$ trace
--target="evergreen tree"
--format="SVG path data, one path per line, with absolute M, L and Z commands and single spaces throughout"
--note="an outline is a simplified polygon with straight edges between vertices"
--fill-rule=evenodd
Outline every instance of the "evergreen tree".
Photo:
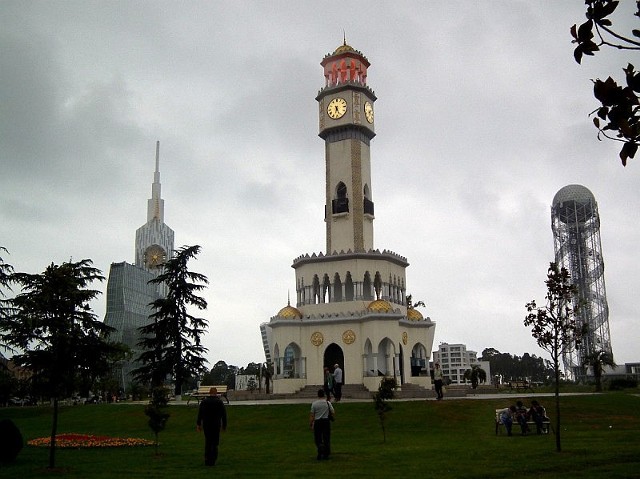
M 50 398 L 53 404 L 49 468 L 55 467 L 55 440 L 58 418 L 58 399 L 71 395 L 91 370 L 103 371 L 107 369 L 108 357 L 113 348 L 105 339 L 112 329 L 99 321 L 88 305 L 101 292 L 87 288 L 94 280 L 103 281 L 104 277 L 98 269 L 91 267 L 93 261 L 86 259 L 78 262 L 70 262 L 60 265 L 50 264 L 42 274 L 12 273 L 10 280 L 21 287 L 21 293 L 9 300 L 10 311 L 0 322 L 0 336 L 5 344 L 19 353 L 13 356 L 14 362 L 32 372 L 31 380 L 43 396 Z
M 204 354 L 208 351 L 201 343 L 201 339 L 206 330 L 207 320 L 194 316 L 189 312 L 192 307 L 202 311 L 207 308 L 207 302 L 195 293 L 204 289 L 209 280 L 205 275 L 188 270 L 188 261 L 196 256 L 200 250 L 200 246 L 194 246 L 184 246 L 175 252 L 173 257 L 164 264 L 162 273 L 149 282 L 156 284 L 164 284 L 167 289 L 166 297 L 158 299 L 151 304 L 155 311 L 150 317 L 152 323 L 139 329 L 144 338 L 137 344 L 145 350 L 138 359 L 143 365 L 132 373 L 138 380 L 151 383 L 152 388 L 161 387 L 168 376 L 174 379 L 174 393 L 180 396 L 183 384 L 190 378 L 200 376 L 206 371 Z
M 4 262 L 3 258 L 0 256 L 0 319 L 5 315 L 9 313 L 10 309 L 7 302 L 3 288 L 10 289 L 11 275 L 13 272 L 13 267 L 9 264 Z M 7 249 L 0 246 L 0 252 L 5 251 L 3 252 L 8 253 Z

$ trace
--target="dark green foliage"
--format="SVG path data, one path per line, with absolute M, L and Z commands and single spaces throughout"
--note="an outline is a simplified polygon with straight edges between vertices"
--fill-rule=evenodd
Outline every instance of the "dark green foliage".
M 395 378 L 385 377 L 382 378 L 377 392 L 373 394 L 374 407 L 378 415 L 383 433 L 383 442 L 386 442 L 386 435 L 385 422 L 387 413 L 392 409 L 387 401 L 394 399 L 394 391 L 397 387 Z
M 583 361 L 583 366 L 592 366 L 596 386 L 596 392 L 602 392 L 602 378 L 604 366 L 617 367 L 612 355 L 608 351 L 601 351 L 595 351 L 585 357 Z
M 467 369 L 464 374 L 464 379 L 470 381 L 473 389 L 476 389 L 480 381 L 481 382 L 486 382 L 487 378 L 486 372 L 478 365 L 474 365 L 471 369 Z
M 617 390 L 630 389 L 634 389 L 638 387 L 638 379 L 625 378 L 627 379 L 618 378 L 620 379 L 614 379 L 609 382 L 609 390 Z
M 145 407 L 144 412 L 148 418 L 148 424 L 155 436 L 155 449 L 156 455 L 158 454 L 159 438 L 159 433 L 164 430 L 170 415 L 166 410 L 168 403 L 168 389 L 161 387 L 157 387 L 152 390 L 152 396 L 149 404 Z
M 195 293 L 204 289 L 209 280 L 202 274 L 189 271 L 187 265 L 189 260 L 195 257 L 200 252 L 200 246 L 184 246 L 175 252 L 173 257 L 164 264 L 162 273 L 149 282 L 166 285 L 168 291 L 166 296 L 151 303 L 155 311 L 150 317 L 152 323 L 139 329 L 143 337 L 139 344 L 144 350 L 138 360 L 144 365 L 133 372 L 137 379 L 143 382 L 150 382 L 153 387 L 161 386 L 167 377 L 172 377 L 175 385 L 175 394 L 180 396 L 184 384 L 192 378 L 199 377 L 206 372 L 204 355 L 208 350 L 201 344 L 201 339 L 206 330 L 207 322 L 204 318 L 195 317 L 188 312 L 192 306 L 201 311 L 207 308 L 207 302 Z
M 219 360 L 221 361 L 216 362 L 212 369 L 203 376 L 201 383 L 205 385 L 227 385 L 227 387 L 231 389 L 235 388 L 235 376 L 238 372 L 238 368 L 232 365 L 228 365 L 225 361 Z
M 19 453 L 23 447 L 23 439 L 21 434 L 14 422 L 9 419 L 4 419 L 0 421 L 0 463 L 7 463 L 15 461 Z
M 9 264 L 5 263 L 2 257 L 0 257 L 0 287 L 8 288 L 10 284 L 11 275 L 13 272 L 13 267 Z M 5 248 L 0 246 L 0 252 L 4 251 L 5 253 L 9 253 Z M 2 289 L 0 289 L 0 297 L 4 297 L 4 293 Z
M 81 384 L 89 384 L 108 370 L 108 359 L 114 347 L 105 340 L 112 329 L 96 318 L 89 305 L 101 292 L 89 288 L 92 282 L 105 280 L 100 271 L 92 266 L 92 260 L 87 259 L 77 262 L 70 262 L 59 265 L 51 264 L 41 274 L 11 273 L 10 282 L 21 286 L 21 292 L 9 301 L 10 311 L 4 315 L 0 324 L 0 339 L 9 347 L 21 352 L 12 356 L 15 363 L 30 370 L 32 390 L 39 395 L 52 400 L 53 408 L 49 467 L 53 469 L 55 461 L 55 438 L 57 427 L 59 398 L 71 396 Z
M 552 382 L 554 374 L 553 368 L 549 360 L 526 353 L 521 356 L 502 353 L 494 348 L 485 348 L 482 353 L 481 360 L 490 362 L 490 369 L 493 375 L 502 375 L 504 379 L 523 379 L 527 378 L 532 381 L 544 383 Z
M 601 103 L 601 107 L 592 112 L 594 124 L 599 131 L 598 136 L 622 142 L 620 157 L 624 167 L 628 158 L 634 158 L 640 143 L 640 101 L 638 95 L 640 91 L 640 74 L 630 62 L 624 70 L 626 86 L 619 86 L 613 78 L 609 77 L 604 81 L 597 78 L 594 82 L 594 96 Z M 573 54 L 577 63 L 581 63 L 584 55 L 592 56 L 603 46 L 626 50 L 640 50 L 640 30 L 632 29 L 631 38 L 620 35 L 612 30 L 612 23 L 609 16 L 613 14 L 619 5 L 618 0 L 586 0 L 587 9 L 586 13 L 587 21 L 578 26 L 574 24 L 571 30 L 572 42 L 577 44 Z M 640 17 L 640 1 L 636 1 L 636 16 Z M 610 132 L 615 132 L 615 136 L 610 136 Z

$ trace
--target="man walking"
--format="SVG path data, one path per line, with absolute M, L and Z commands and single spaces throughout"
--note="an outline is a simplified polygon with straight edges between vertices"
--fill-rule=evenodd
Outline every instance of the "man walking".
M 314 441 L 317 448 L 317 460 L 328 459 L 330 452 L 330 420 L 335 414 L 334 408 L 331 404 L 325 397 L 324 389 L 318 389 L 318 399 L 312 403 L 310 414 L 310 428 L 313 429 L 314 437 Z
M 434 381 L 435 389 L 437 396 L 437 400 L 443 399 L 443 373 L 439 363 L 435 363 L 434 370 Z
M 209 396 L 201 401 L 199 408 L 197 419 L 197 431 L 204 430 L 205 442 L 205 465 L 210 466 L 214 466 L 218 456 L 218 449 L 221 430 L 226 430 L 227 422 L 226 410 L 222 401 L 217 395 L 217 389 L 213 386 L 209 392 Z
M 338 363 L 336 363 L 334 367 L 333 377 L 334 379 L 334 395 L 335 401 L 340 401 L 342 396 L 343 372 Z

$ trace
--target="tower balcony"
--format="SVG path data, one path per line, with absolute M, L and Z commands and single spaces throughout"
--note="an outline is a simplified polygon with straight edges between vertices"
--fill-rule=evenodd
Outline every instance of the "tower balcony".
M 369 215 L 374 216 L 374 204 L 372 201 L 365 197 L 364 200 L 364 213 Z
M 349 212 L 349 199 L 347 198 L 340 198 L 332 200 L 332 214 L 346 213 Z

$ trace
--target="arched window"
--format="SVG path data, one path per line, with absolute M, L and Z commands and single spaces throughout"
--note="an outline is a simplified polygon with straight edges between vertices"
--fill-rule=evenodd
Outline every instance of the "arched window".
M 324 276 L 322 290 L 322 302 L 327 303 L 331 302 L 331 295 L 330 282 L 328 274 L 325 274 Z
M 380 273 L 378 272 L 377 271 L 374 280 L 374 285 L 375 295 L 376 299 L 383 299 L 382 296 L 382 286 L 383 286 Z
M 332 202 L 332 210 L 333 214 L 344 213 L 349 212 L 349 200 L 347 194 L 347 187 L 343 182 L 339 182 L 336 187 L 335 194 L 335 198 Z
M 314 275 L 313 282 L 313 299 L 312 304 L 319 304 L 320 302 L 320 286 L 319 279 L 317 275 Z
M 284 378 L 298 378 L 302 377 L 302 369 L 300 348 L 296 343 L 291 343 L 285 348 L 283 360 L 283 374 Z
M 354 286 L 350 272 L 347 272 L 346 276 L 345 287 L 345 300 L 348 301 L 353 301 L 354 299 Z
M 371 280 L 369 272 L 367 271 L 364 276 L 363 283 L 363 299 L 368 300 L 372 300 L 373 298 L 371 284 Z
M 367 214 L 374 215 L 374 204 L 372 200 L 371 201 L 371 196 L 369 186 L 365 183 L 363 190 L 363 199 L 364 213 Z
M 416 343 L 413 348 L 411 355 L 411 376 L 420 376 L 421 372 L 427 371 L 427 361 L 426 348 L 420 343 Z
M 339 273 L 336 272 L 334 276 L 333 293 L 333 300 L 336 302 L 342 301 L 342 284 Z

